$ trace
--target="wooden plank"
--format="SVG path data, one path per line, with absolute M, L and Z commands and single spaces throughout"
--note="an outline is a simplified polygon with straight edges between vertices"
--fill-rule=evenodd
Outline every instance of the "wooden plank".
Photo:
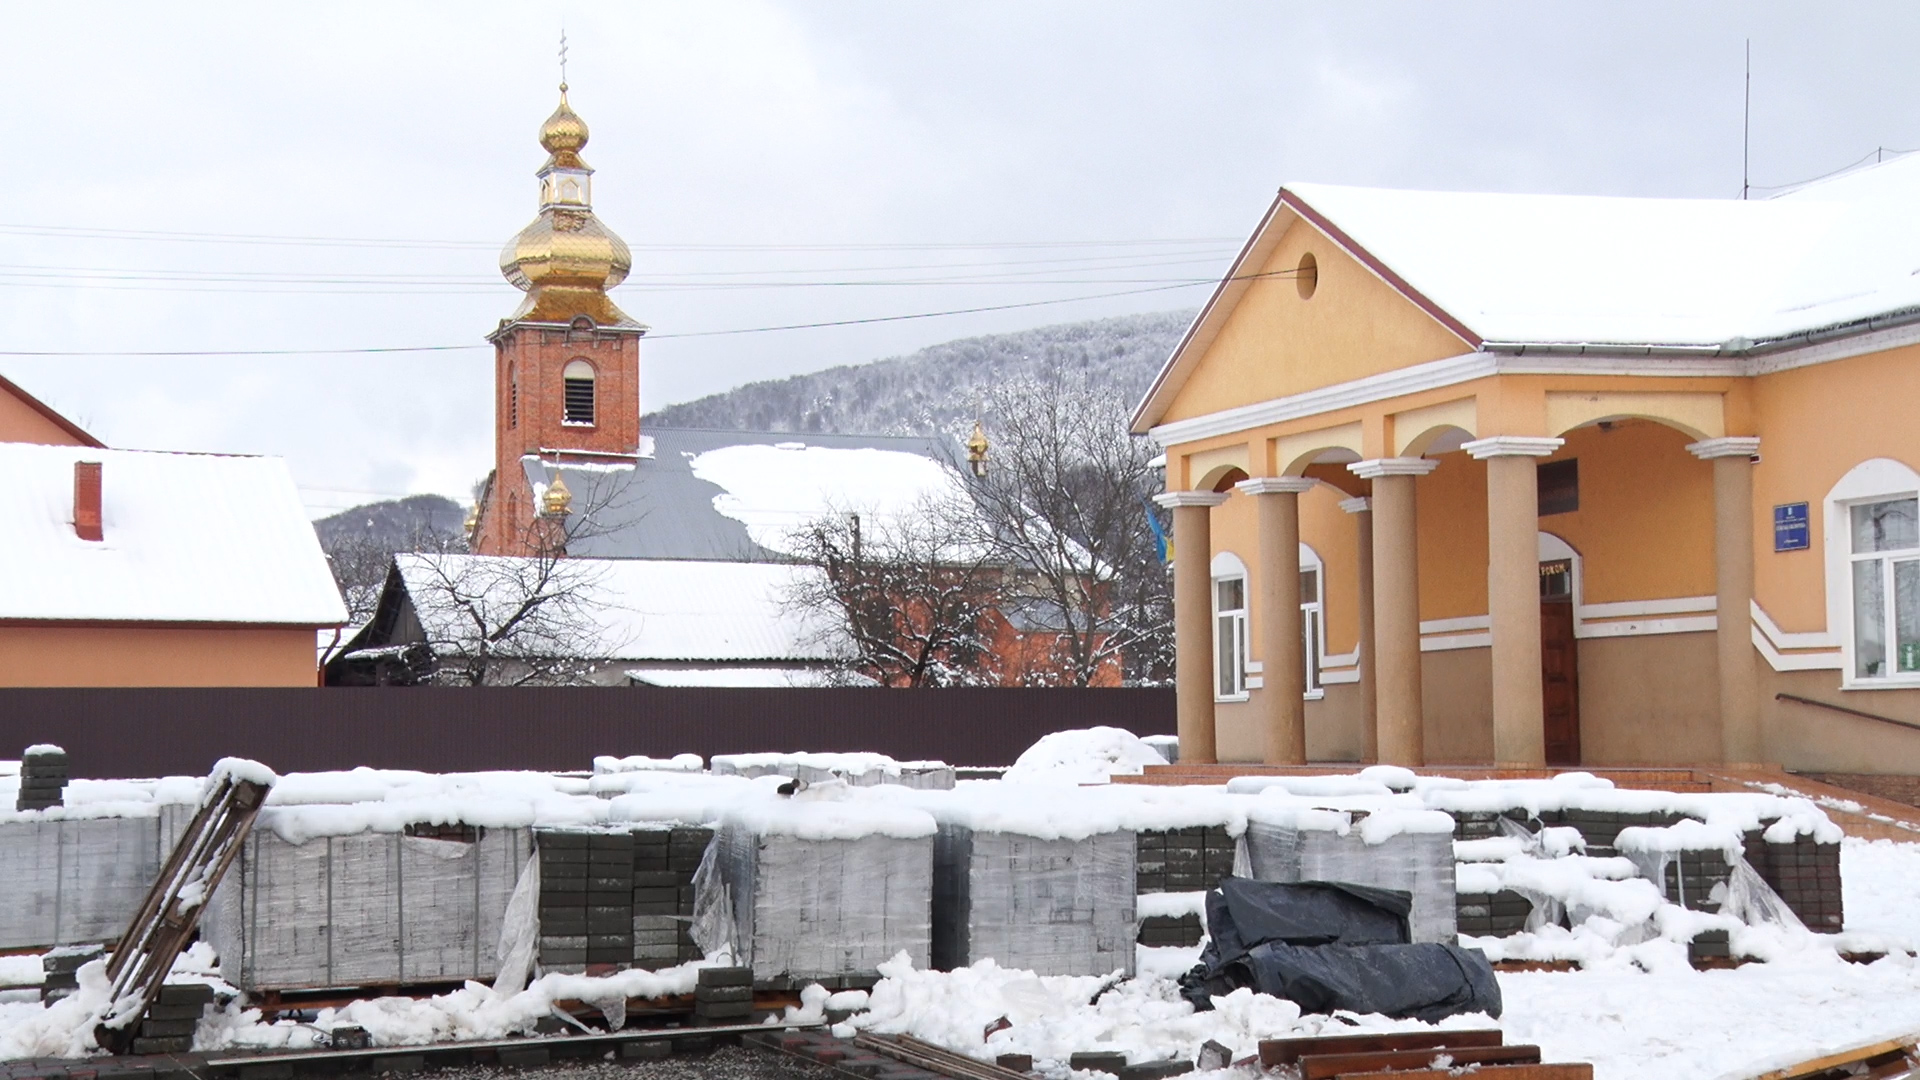
M 1456 1069 L 1466 1065 L 1537 1064 L 1542 1060 L 1538 1046 L 1517 1045 L 1476 1048 L 1420 1049 L 1338 1054 L 1302 1055 L 1298 1062 L 1302 1080 L 1333 1080 L 1356 1073 L 1412 1069 L 1432 1065 L 1437 1057 L 1445 1055 L 1450 1059 L 1449 1068 Z
M 1483 1065 L 1466 1075 L 1476 1080 L 1594 1080 L 1594 1067 L 1585 1063 L 1567 1063 L 1567 1065 Z M 1403 1072 L 1397 1069 L 1390 1072 L 1343 1072 L 1339 1080 L 1462 1080 L 1461 1075 L 1446 1068 L 1422 1068 L 1416 1072 Z
M 1339 1054 L 1451 1048 L 1483 1048 L 1503 1045 L 1503 1033 L 1497 1029 L 1462 1029 L 1457 1030 L 1397 1032 L 1378 1032 L 1363 1034 L 1264 1040 L 1259 1043 L 1259 1056 L 1263 1069 L 1294 1064 L 1303 1056 L 1311 1054 Z
M 1917 1036 L 1907 1036 L 1866 1044 L 1755 1075 L 1749 1080 L 1807 1080 L 1822 1073 L 1888 1055 L 1914 1052 Z

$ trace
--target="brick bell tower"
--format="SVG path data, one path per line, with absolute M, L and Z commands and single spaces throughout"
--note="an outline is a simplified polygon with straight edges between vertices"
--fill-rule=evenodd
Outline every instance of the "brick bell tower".
M 591 170 L 578 154 L 588 140 L 588 127 L 569 106 L 563 80 L 559 106 L 541 127 L 540 144 L 550 155 L 539 171 L 539 216 L 504 247 L 500 260 L 502 275 L 528 295 L 487 339 L 496 347 L 496 455 L 493 471 L 475 514 L 471 549 L 481 554 L 529 554 L 547 538 L 563 535 L 573 496 L 564 478 L 565 467 L 636 465 L 643 451 L 639 427 L 639 340 L 649 329 L 621 312 L 606 292 L 626 278 L 632 265 L 629 248 L 594 216 L 591 206 Z M 537 482 L 529 477 L 561 477 L 557 483 Z

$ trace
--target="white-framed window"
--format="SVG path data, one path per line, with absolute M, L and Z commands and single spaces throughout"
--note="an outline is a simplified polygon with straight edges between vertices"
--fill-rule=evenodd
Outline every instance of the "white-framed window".
M 1212 559 L 1212 583 L 1214 686 L 1216 700 L 1244 700 L 1248 698 L 1247 674 L 1248 644 L 1247 573 L 1244 563 L 1230 553 L 1221 552 Z
M 1850 578 L 1853 652 L 1852 674 L 1856 680 L 1897 678 L 1920 679 L 1920 496 L 1910 495 L 1871 502 L 1854 503 L 1848 506 Z
M 1825 505 L 1824 545 L 1826 550 L 1828 625 L 1842 645 L 1842 688 L 1873 689 L 1920 686 L 1920 473 L 1897 461 L 1877 457 L 1852 468 L 1829 493 Z
M 1325 696 L 1320 680 L 1320 671 L 1324 649 L 1324 569 L 1317 558 L 1310 565 L 1305 557 L 1307 552 L 1303 549 L 1299 586 L 1301 601 L 1302 637 L 1304 652 L 1304 696 L 1314 700 Z

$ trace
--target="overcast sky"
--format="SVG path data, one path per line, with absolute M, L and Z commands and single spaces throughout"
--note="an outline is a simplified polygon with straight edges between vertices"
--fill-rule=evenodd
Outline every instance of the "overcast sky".
M 117 446 L 284 454 L 314 514 L 394 494 L 434 490 L 461 497 L 490 464 L 491 355 L 481 340 L 520 296 L 497 275 L 497 249 L 536 213 L 537 126 L 554 107 L 558 32 L 569 33 L 571 100 L 590 126 L 597 213 L 634 248 L 634 278 L 615 298 L 658 335 L 643 346 L 643 403 L 650 408 L 761 379 L 897 354 L 956 337 L 1110 314 L 1191 306 L 1255 222 L 1281 182 L 1301 180 L 1407 187 L 1723 198 L 1740 192 L 1743 41 L 1753 39 L 1752 181 L 1777 186 L 1830 171 L 1881 148 L 1920 148 L 1920 7 L 1909 4 L 812 3 L 404 4 L 64 4 L 9 7 L 0 68 L 0 370 Z M 314 350 L 452 345 L 480 348 L 422 353 L 176 357 L 3 355 L 25 351 Z M 680 335 L 1061 300 L 1040 306 L 833 328 L 711 336 Z

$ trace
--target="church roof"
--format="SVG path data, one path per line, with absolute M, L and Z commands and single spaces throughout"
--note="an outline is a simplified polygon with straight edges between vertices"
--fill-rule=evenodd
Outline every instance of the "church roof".
M 787 532 L 831 513 L 860 513 L 869 520 L 913 513 L 927 500 L 962 491 L 960 448 L 950 440 L 934 437 L 774 433 L 652 428 L 652 456 L 631 464 L 570 464 L 530 454 L 520 462 L 537 495 L 558 475 L 573 494 L 573 510 L 592 519 L 577 529 L 567 548 L 570 555 L 619 559 L 773 561 L 788 556 Z

